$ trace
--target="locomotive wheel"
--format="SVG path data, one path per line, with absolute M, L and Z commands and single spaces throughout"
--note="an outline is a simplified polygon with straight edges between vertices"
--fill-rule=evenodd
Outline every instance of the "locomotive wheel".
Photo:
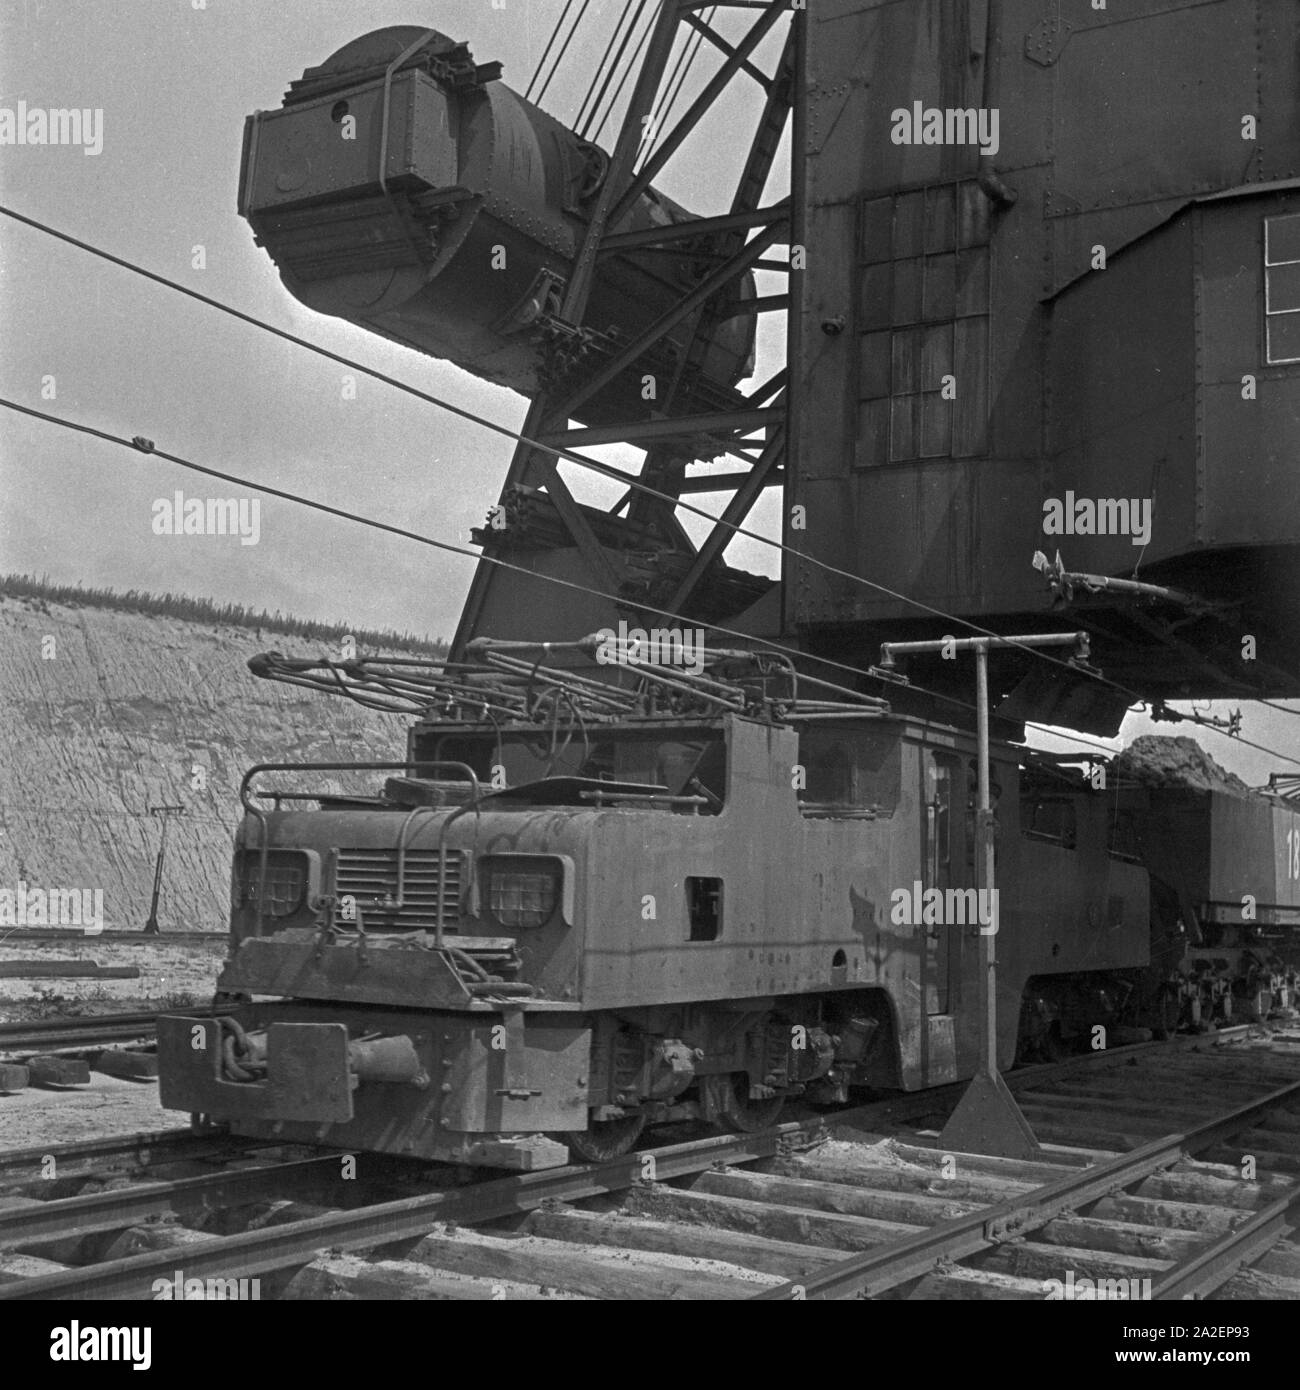
M 629 1151 L 640 1136 L 645 1126 L 645 1113 L 635 1112 L 619 1118 L 600 1121 L 590 1121 L 588 1130 L 584 1132 L 566 1133 L 561 1136 L 576 1160 L 595 1163 L 607 1162 Z
M 776 1123 L 784 1107 L 785 1098 L 781 1095 L 761 1100 L 749 1099 L 749 1078 L 743 1073 L 734 1073 L 727 1080 L 727 1084 L 719 1088 L 722 1094 L 717 1125 L 726 1132 L 753 1133 L 770 1127 Z

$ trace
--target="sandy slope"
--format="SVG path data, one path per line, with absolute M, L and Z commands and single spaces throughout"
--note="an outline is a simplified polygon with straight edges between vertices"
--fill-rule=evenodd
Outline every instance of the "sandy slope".
M 254 653 L 271 648 L 295 655 L 320 655 L 320 644 L 247 628 L 202 626 L 174 619 L 0 596 L 0 875 L 0 888 L 15 891 L 20 880 L 32 886 L 103 889 L 106 927 L 138 930 L 147 916 L 160 825 L 147 808 L 163 803 L 184 804 L 187 815 L 172 823 L 159 916 L 165 928 L 223 930 L 226 922 L 231 837 L 238 817 L 237 787 L 246 767 L 255 761 L 401 758 L 404 751 L 404 721 L 325 696 L 252 678 L 244 663 Z M 195 764 L 205 770 L 206 787 L 191 786 Z M 53 658 L 43 657 L 43 638 L 53 637 Z

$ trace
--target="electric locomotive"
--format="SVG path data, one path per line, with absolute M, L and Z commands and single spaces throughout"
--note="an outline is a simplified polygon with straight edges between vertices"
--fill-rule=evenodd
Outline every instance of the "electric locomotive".
M 854 1086 L 916 1090 L 972 1075 L 978 1052 L 976 981 L 980 932 L 998 934 L 999 1064 L 1013 1063 L 1026 983 L 1055 980 L 1071 1007 L 1118 1026 L 1122 1009 L 1093 983 L 1139 976 L 1150 962 L 1147 873 L 1111 853 L 1105 800 L 1078 797 L 1071 845 L 1021 831 L 1020 750 L 996 744 L 998 890 L 991 899 L 977 889 L 973 806 L 974 738 L 847 691 L 825 691 L 776 657 L 711 652 L 699 673 L 663 667 L 589 671 L 481 640 L 471 664 L 293 662 L 271 655 L 252 662 L 259 674 L 419 708 L 404 761 L 371 793 L 321 786 L 348 768 L 282 765 L 254 768 L 245 779 L 233 874 L 231 952 L 217 986 L 232 1012 L 159 1020 L 162 1103 L 246 1133 L 497 1167 L 527 1168 L 610 1156 L 633 1144 L 646 1124 L 692 1119 L 739 1131 L 771 1125 L 789 1096 L 840 1102 Z

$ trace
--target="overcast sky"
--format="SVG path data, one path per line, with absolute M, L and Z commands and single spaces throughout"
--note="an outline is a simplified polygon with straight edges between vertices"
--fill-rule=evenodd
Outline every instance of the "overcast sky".
M 0 22 L 0 107 L 102 109 L 103 149 L 0 146 L 0 191 L 9 206 L 511 428 L 521 425 L 526 402 L 510 392 L 297 305 L 235 211 L 242 126 L 248 112 L 277 107 L 289 82 L 361 33 L 391 24 L 431 25 L 470 43 L 477 61 L 501 60 L 511 86 L 524 90 L 563 0 L 368 0 L 166 0 L 4 0 Z M 510 457 L 509 441 L 362 377 L 355 401 L 342 400 L 340 368 L 4 218 L 0 221 L 0 394 L 117 434 L 146 436 L 168 451 L 463 545 L 497 495 Z M 150 528 L 155 499 L 213 490 L 172 465 L 5 411 L 0 412 L 0 569 L 47 574 L 55 581 L 190 593 L 359 626 L 400 628 L 435 637 L 452 633 L 474 563 L 265 499 L 256 547 L 221 537 L 157 537 Z M 715 128 L 671 164 L 662 189 L 697 213 L 720 212 L 741 143 Z M 570 121 L 622 0 L 591 0 L 585 41 L 576 42 L 545 101 L 556 116 Z M 1257 741 L 1300 757 L 1298 718 L 1251 707 L 1245 732 Z M 1259 782 L 1280 763 L 1210 734 L 1206 746 L 1249 781 Z M 773 552 L 741 540 L 727 557 L 744 568 L 773 574 Z M 742 84 L 722 120 L 744 130 L 758 99 L 753 84 Z M 769 370 L 780 333 L 768 326 L 757 375 Z M 774 521 L 774 492 L 748 523 L 766 530 Z M 42 379 L 55 378 L 56 400 L 41 400 Z M 722 27 L 744 30 L 749 16 L 733 13 Z M 191 267 L 195 246 L 204 247 L 205 270 Z M 1150 726 L 1131 718 L 1127 736 Z M 688 90 L 707 76 L 701 62 Z M 721 498 L 694 499 L 717 511 Z

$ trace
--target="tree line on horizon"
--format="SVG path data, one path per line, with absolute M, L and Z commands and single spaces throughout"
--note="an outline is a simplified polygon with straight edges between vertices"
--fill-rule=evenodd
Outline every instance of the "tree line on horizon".
M 340 623 L 298 618 L 281 612 L 255 611 L 246 606 L 182 594 L 158 594 L 132 589 L 122 592 L 113 589 L 51 582 L 47 576 L 0 574 L 0 596 L 18 598 L 174 618 L 190 622 L 267 630 L 310 640 L 335 641 L 351 633 L 359 647 L 392 648 L 438 657 L 446 655 L 448 642 L 396 631 L 359 628 Z

